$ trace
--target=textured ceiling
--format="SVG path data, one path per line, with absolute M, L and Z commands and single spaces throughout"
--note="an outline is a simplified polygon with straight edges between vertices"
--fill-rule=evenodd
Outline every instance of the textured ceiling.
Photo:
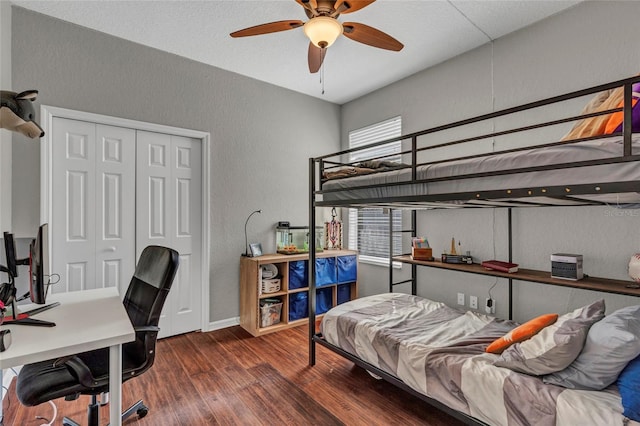
M 342 104 L 410 75 L 557 13 L 583 0 L 499 0 L 451 1 L 439 0 L 379 0 L 364 9 L 339 17 L 340 21 L 360 22 L 382 30 L 402 42 L 406 47 L 399 53 L 374 48 L 341 37 L 328 50 L 324 65 L 324 82 L 320 80 L 321 73 L 310 74 L 307 65 L 307 40 L 301 28 L 259 36 L 233 39 L 228 35 L 233 31 L 262 23 L 291 19 L 308 20 L 302 9 L 294 0 L 252 1 L 241 0 L 207 1 L 176 0 L 172 1 L 139 0 L 135 1 L 32 1 L 12 0 L 15 5 L 132 41 L 335 103 Z

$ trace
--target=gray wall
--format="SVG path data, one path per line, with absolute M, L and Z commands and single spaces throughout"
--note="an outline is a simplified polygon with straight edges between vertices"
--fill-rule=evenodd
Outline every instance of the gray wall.
M 640 2 L 607 2 L 584 2 L 562 13 L 465 54 L 344 105 L 342 112 L 342 140 L 345 145 L 350 131 L 396 115 L 403 115 L 403 134 L 583 88 L 631 76 L 640 72 L 640 41 L 635 30 L 640 12 Z M 516 209 L 513 216 L 515 237 L 514 260 L 524 267 L 550 270 L 549 254 L 557 252 L 582 253 L 585 257 L 585 272 L 591 275 L 628 280 L 627 265 L 631 254 L 640 251 L 640 210 L 622 211 L 607 207 Z M 505 210 L 419 212 L 419 235 L 427 235 L 438 256 L 450 243 L 451 236 L 461 240 L 464 248 L 480 259 L 507 258 L 506 215 Z M 544 312 L 565 312 L 604 295 L 592 292 L 572 290 L 529 283 L 515 283 L 515 318 L 522 321 Z M 422 268 L 419 272 L 419 294 L 455 305 L 457 292 L 476 295 L 483 301 L 496 279 Z M 376 266 L 361 265 L 359 280 L 362 295 L 387 291 L 386 273 Z M 506 282 L 499 279 L 492 293 L 498 302 L 498 315 L 506 317 Z M 638 304 L 637 297 L 606 296 L 608 311 L 627 304 Z M 575 107 L 576 114 L 584 102 Z M 564 133 L 558 128 L 557 138 Z
M 211 254 L 210 285 L 212 322 L 239 316 L 239 255 L 244 252 L 244 222 L 251 210 L 262 209 L 263 213 L 253 217 L 249 226 L 250 240 L 262 242 L 264 252 L 275 251 L 275 222 L 286 219 L 293 224 L 305 224 L 308 220 L 308 158 L 339 149 L 340 107 L 336 105 L 91 30 L 13 6 L 12 25 L 12 64 L 14 89 L 38 89 L 40 93 L 37 103 L 136 120 L 211 132 Z M 21 236 L 33 236 L 39 222 L 39 144 L 16 135 L 13 139 L 13 230 Z

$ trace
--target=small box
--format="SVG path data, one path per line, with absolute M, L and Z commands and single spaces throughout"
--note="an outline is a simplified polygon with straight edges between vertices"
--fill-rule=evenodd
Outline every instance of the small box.
M 274 325 L 280 323 L 281 319 L 282 302 L 266 302 L 260 307 L 261 315 L 261 327 L 266 327 Z
M 279 278 L 271 278 L 269 279 L 263 279 L 262 282 L 261 291 L 263 294 L 267 294 L 277 292 L 280 290 L 281 286 L 281 279 Z
M 564 279 L 577 281 L 584 277 L 583 270 L 583 256 L 575 254 L 558 253 L 556 254 L 552 254 L 550 258 L 552 264 L 551 273 L 552 278 Z
M 411 256 L 413 260 L 417 260 L 432 261 L 434 260 L 432 253 L 432 249 L 430 248 L 418 248 L 412 247 L 412 254 Z

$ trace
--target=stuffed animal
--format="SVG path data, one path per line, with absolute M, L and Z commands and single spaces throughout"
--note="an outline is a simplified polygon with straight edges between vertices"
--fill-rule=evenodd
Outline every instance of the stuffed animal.
M 36 138 L 44 136 L 44 132 L 40 126 L 34 121 L 35 113 L 32 103 L 37 98 L 38 90 L 29 90 L 19 93 L 8 91 L 0 91 L 0 128 L 3 128 L 20 133 L 30 138 Z

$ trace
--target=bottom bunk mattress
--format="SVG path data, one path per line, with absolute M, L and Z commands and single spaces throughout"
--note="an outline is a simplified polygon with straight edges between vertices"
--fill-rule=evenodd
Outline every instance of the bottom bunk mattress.
M 434 301 L 415 296 L 396 293 L 388 293 L 357 299 L 337 306 L 324 315 L 321 325 L 321 332 L 328 343 L 337 346 L 370 364 L 398 378 L 413 389 L 454 409 L 491 425 L 608 425 L 639 424 L 625 419 L 619 393 L 614 384 L 603 391 L 582 391 L 544 384 L 540 377 L 526 375 L 492 365 L 499 356 L 484 352 L 488 345 L 514 328 L 516 323 L 472 312 L 463 312 Z

